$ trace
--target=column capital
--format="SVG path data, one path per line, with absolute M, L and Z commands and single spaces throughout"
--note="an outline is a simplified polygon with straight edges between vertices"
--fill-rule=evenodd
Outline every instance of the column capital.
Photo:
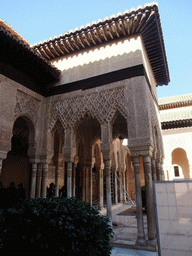
M 143 157 L 148 156 L 152 157 L 153 153 L 153 146 L 141 146 L 143 147 L 138 147 L 130 148 L 131 157 L 138 157 L 142 156 Z

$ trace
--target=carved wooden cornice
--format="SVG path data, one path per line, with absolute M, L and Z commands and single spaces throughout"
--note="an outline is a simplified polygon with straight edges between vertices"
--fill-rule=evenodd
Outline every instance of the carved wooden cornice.
M 142 9 L 140 5 L 136 11 L 133 7 L 130 12 L 126 11 L 122 14 L 116 17 L 113 14 L 110 19 L 106 18 L 103 22 L 101 19 L 98 23 L 94 22 L 86 26 L 71 32 L 42 43 L 36 44 L 32 47 L 39 55 L 48 60 L 52 60 L 59 57 L 88 48 L 106 43 L 118 39 L 127 37 L 133 35 L 141 35 L 156 79 L 158 85 L 168 84 L 170 80 L 168 66 L 166 56 L 164 43 L 158 8 L 156 2 L 147 5 Z

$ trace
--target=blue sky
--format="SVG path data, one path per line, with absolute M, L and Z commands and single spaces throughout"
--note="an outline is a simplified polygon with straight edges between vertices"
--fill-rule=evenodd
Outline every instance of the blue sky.
M 126 9 L 130 10 L 132 7 L 136 7 L 152 1 L 134 0 L 127 1 L 123 0 L 39 0 L 0 0 L 0 17 L 10 25 L 32 44 L 42 41 L 51 37 L 58 36 L 71 29 L 80 28 L 81 25 L 85 25 L 99 19 L 103 19 L 107 16 L 121 12 L 123 13 Z M 161 97 L 172 96 L 182 94 L 192 93 L 192 0 L 160 0 L 158 1 L 160 15 L 164 38 L 165 45 L 171 81 L 168 86 L 160 86 L 157 90 L 159 99 Z

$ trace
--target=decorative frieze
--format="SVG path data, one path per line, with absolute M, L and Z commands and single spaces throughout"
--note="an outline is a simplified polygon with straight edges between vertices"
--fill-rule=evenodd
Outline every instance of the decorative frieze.
M 127 108 L 125 100 L 124 86 L 120 88 L 117 88 L 93 93 L 89 95 L 85 95 L 66 99 L 55 100 L 51 102 L 51 117 L 49 125 L 49 130 L 53 130 L 52 129 L 57 119 L 60 119 L 65 129 L 68 128 L 73 128 L 75 125 L 75 123 L 85 116 L 86 113 L 90 113 L 92 117 L 97 119 L 100 124 L 106 122 L 110 122 L 115 114 L 117 110 L 127 119 Z

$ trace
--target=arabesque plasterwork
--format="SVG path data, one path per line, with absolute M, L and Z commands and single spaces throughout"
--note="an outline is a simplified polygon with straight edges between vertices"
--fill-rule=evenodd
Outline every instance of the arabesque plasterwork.
M 34 125 L 37 121 L 39 116 L 40 100 L 37 99 L 30 95 L 25 93 L 25 92 L 18 90 L 17 89 L 16 100 L 16 104 L 14 109 L 14 113 L 15 119 L 19 116 L 22 115 L 26 115 L 30 117 L 34 122 Z
M 73 97 L 73 98 L 54 100 L 51 103 L 51 109 L 50 113 L 51 113 L 49 125 L 49 131 L 52 130 L 57 119 L 60 119 L 64 128 L 73 128 L 75 125 L 75 123 L 85 116 L 86 113 L 91 113 L 92 117 L 97 119 L 100 124 L 107 122 L 111 122 L 111 121 L 117 110 L 127 119 L 127 108 L 125 100 L 125 96 L 124 87 L 120 87 L 122 88 L 117 88 L 94 93 L 87 95 Z

